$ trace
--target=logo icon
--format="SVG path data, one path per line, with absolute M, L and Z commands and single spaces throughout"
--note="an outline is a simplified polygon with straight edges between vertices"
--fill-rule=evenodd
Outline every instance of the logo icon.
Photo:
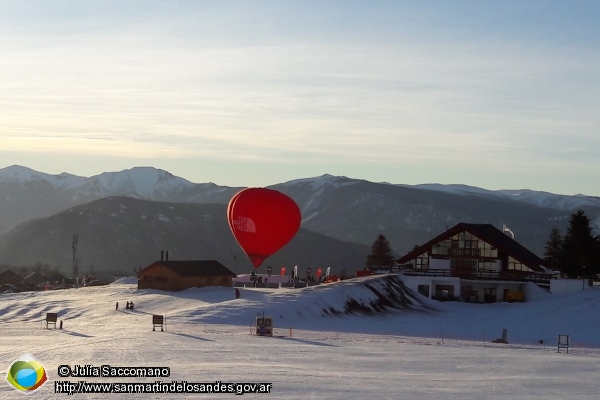
M 26 393 L 33 392 L 42 386 L 48 379 L 44 366 L 30 354 L 26 353 L 13 363 L 8 371 L 6 379 L 16 390 L 25 392 Z
M 234 226 L 240 231 L 245 232 L 252 233 L 256 233 L 256 227 L 255 223 L 251 218 L 245 217 L 238 217 L 237 219 L 233 221 Z

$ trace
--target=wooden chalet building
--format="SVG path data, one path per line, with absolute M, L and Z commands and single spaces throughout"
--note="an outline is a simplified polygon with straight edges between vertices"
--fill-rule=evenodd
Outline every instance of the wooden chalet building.
M 193 287 L 216 286 L 232 286 L 232 278 L 237 276 L 231 271 L 219 262 L 215 260 L 193 260 L 189 261 L 157 261 L 138 271 L 138 289 L 145 289 L 150 288 L 171 291 L 178 291 Z
M 0 274 L 0 284 L 3 284 L 16 285 L 22 282 L 23 278 L 16 273 L 8 269 Z
M 524 301 L 528 283 L 531 282 L 546 289 L 550 287 L 550 280 L 555 277 L 555 273 L 545 266 L 544 261 L 491 224 L 474 224 L 460 223 L 434 238 L 425 244 L 416 248 L 397 260 L 403 274 L 407 277 L 406 285 L 426 296 L 439 300 L 456 300 L 471 302 Z

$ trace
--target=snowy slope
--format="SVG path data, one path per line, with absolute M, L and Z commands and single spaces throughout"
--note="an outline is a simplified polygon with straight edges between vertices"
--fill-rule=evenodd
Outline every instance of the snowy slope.
M 80 189 L 98 190 L 97 195 L 107 196 L 118 194 L 127 195 L 133 197 L 152 200 L 164 198 L 165 194 L 181 192 L 186 189 L 190 189 L 196 185 L 182 178 L 176 177 L 165 171 L 148 167 L 137 167 L 131 169 L 118 172 L 106 172 L 88 179 L 85 186 Z
M 24 353 L 30 353 L 46 367 L 49 381 L 32 396 L 37 399 L 59 399 L 68 395 L 55 393 L 55 381 L 107 383 L 147 382 L 264 382 L 273 384 L 271 394 L 245 394 L 243 398 L 336 399 L 505 399 L 514 397 L 536 399 L 596 399 L 599 390 L 600 352 L 598 306 L 600 302 L 600 288 L 521 304 L 476 305 L 433 302 L 423 298 L 423 306 L 395 309 L 388 313 L 324 315 L 320 312 L 324 304 L 341 307 L 348 299 L 373 298 L 374 292 L 365 288 L 366 283 L 384 288 L 386 279 L 370 278 L 303 289 L 242 289 L 242 299 L 234 300 L 233 288 L 203 288 L 174 293 L 137 289 L 133 279 L 106 286 L 33 293 L 3 294 L 0 310 L 0 357 L 4 371 Z M 60 366 L 162 366 L 170 368 L 170 376 L 162 378 L 60 378 L 57 371 Z M 101 399 L 238 398 L 233 394 L 217 394 L 201 396 L 197 394 L 78 394 L 73 396 L 79 399 Z M 275 317 L 275 338 L 263 338 L 249 335 L 253 317 L 264 312 Z M 570 334 L 575 344 L 569 354 L 557 353 L 553 343 L 557 332 Z M 57 312 L 64 323 L 64 330 L 42 329 L 41 319 L 47 312 Z M 167 318 L 166 332 L 151 331 L 151 314 L 165 314 Z M 0 398 L 23 398 L 4 381 L 0 385 Z M 509 328 L 509 345 L 491 344 L 489 340 L 501 335 L 500 327 Z M 136 310 L 123 310 L 125 301 L 134 301 Z M 541 333 L 549 340 L 541 346 L 537 341 Z
M 274 317 L 276 327 L 321 330 L 335 329 L 341 332 L 380 334 L 384 333 L 435 338 L 439 339 L 441 333 L 452 339 L 481 340 L 483 333 L 490 340 L 501 334 L 503 328 L 509 329 L 509 340 L 514 344 L 535 345 L 541 338 L 552 343 L 552 338 L 561 333 L 571 334 L 579 346 L 600 348 L 600 318 L 597 314 L 597 308 L 600 304 L 600 286 L 576 293 L 548 295 L 544 298 L 525 303 L 470 304 L 466 303 L 440 303 L 415 294 L 401 285 L 400 277 L 392 275 L 354 279 L 302 289 L 273 289 L 241 288 L 241 299 L 234 300 L 234 289 L 217 287 L 189 289 L 181 292 L 167 292 L 156 290 L 138 290 L 135 278 L 105 286 L 44 292 L 27 292 L 1 295 L 4 301 L 0 313 L 0 321 L 9 325 L 35 322 L 47 312 L 58 311 L 61 318 L 69 325 L 83 323 L 89 318 L 93 318 L 95 324 L 108 323 L 113 316 L 114 302 L 134 301 L 140 314 L 154 313 L 167 314 L 170 324 L 226 324 L 246 326 L 256 315 L 265 313 Z M 384 307 L 369 307 L 384 294 L 392 303 Z M 367 307 L 347 307 L 356 302 Z M 385 292 L 391 286 L 395 286 L 392 291 Z

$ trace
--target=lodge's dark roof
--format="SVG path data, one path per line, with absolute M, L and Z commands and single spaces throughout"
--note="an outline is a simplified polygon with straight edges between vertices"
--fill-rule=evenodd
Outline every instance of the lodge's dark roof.
M 35 284 L 33 285 L 39 284 L 45 282 L 49 281 L 48 280 L 45 276 L 40 273 L 36 272 L 33 272 L 25 277 L 24 279 L 23 277 L 23 281 L 29 284 Z
M 403 264 L 430 250 L 433 245 L 464 231 L 471 233 L 480 239 L 496 247 L 502 253 L 508 254 L 518 261 L 535 271 L 541 272 L 545 272 L 544 261 L 533 253 L 497 228 L 490 224 L 479 224 L 459 223 L 445 232 L 439 235 L 423 245 L 416 248 L 397 260 L 398 264 Z
M 215 260 L 186 260 L 182 261 L 157 261 L 148 266 L 141 271 L 142 274 L 147 269 L 159 265 L 161 265 L 169 269 L 183 277 L 206 276 L 229 276 L 236 277 L 236 275 L 222 264 Z
M 9 269 L 0 274 L 0 282 L 2 283 L 6 283 L 10 284 L 18 282 L 22 282 L 23 278 L 14 272 Z

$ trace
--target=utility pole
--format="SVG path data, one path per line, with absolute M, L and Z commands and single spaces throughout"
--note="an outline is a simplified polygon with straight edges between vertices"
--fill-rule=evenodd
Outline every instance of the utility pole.
M 231 252 L 229 251 L 226 253 L 232 256 L 233 256 L 233 268 L 232 272 L 234 272 L 235 274 L 236 266 L 237 253 Z
M 73 274 L 72 278 L 78 281 L 78 267 L 77 250 L 78 238 L 78 234 L 74 234 L 73 237 L 72 245 L 73 253 Z

